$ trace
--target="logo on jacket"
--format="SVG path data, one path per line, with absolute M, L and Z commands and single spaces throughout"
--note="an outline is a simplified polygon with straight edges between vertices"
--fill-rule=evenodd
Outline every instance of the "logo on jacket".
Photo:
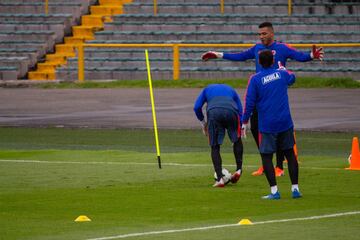
M 275 72 L 275 73 L 262 77 L 262 84 L 264 85 L 273 81 L 280 79 L 280 74 L 279 72 Z

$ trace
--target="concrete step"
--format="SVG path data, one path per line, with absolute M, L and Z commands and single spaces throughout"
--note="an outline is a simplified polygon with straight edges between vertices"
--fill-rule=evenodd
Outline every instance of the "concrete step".
M 0 62 L 1 66 L 12 67 L 16 67 L 17 71 L 17 78 L 21 78 L 25 76 L 28 70 L 28 68 L 30 64 L 30 59 L 26 57 L 3 57 L 5 58 L 0 57 Z
M 16 80 L 18 75 L 18 72 L 17 67 L 14 67 L 0 66 L 0 80 Z
M 45 59 L 47 62 L 51 62 L 57 65 L 62 65 L 67 63 L 67 58 L 68 58 L 66 54 L 56 53 L 54 54 L 47 54 Z
M 49 46 L 49 45 L 42 41 L 38 41 L 38 40 L 33 41 L 27 40 L 29 41 L 19 40 L 0 40 L 0 47 L 1 49 L 6 48 L 15 48 L 19 50 L 22 49 L 37 49 L 37 53 L 38 51 L 39 55 L 43 55 L 46 53 L 44 52 L 51 51 L 53 48 L 53 46 Z
M 74 37 L 83 38 L 87 40 L 91 40 L 95 38 L 94 37 L 95 28 L 91 26 L 73 26 L 73 35 Z
M 30 68 L 35 66 L 38 60 L 39 62 L 40 58 L 37 52 L 0 52 L 0 58 L 12 58 L 16 57 L 21 58 L 26 58 L 29 60 L 29 64 L 28 65 Z
M 130 3 L 134 2 L 131 0 L 99 0 L 99 4 L 102 5 L 120 5 Z
M 14 40 L 21 41 L 34 41 L 32 40 L 42 41 L 42 42 L 50 45 L 54 45 L 55 42 L 59 42 L 62 41 L 62 37 L 56 35 L 54 31 L 0 31 L 0 41 L 10 41 Z
M 96 6 L 91 6 L 90 9 L 91 14 L 98 15 L 110 15 L 122 14 L 123 12 L 123 7 L 121 6 L 116 6 L 118 5 L 113 6 L 105 5 L 94 5 Z
M 55 80 L 56 78 L 56 74 L 55 72 L 47 71 L 29 71 L 28 74 L 28 79 L 31 80 Z
M 84 26 L 95 26 L 99 28 L 103 28 L 105 19 L 103 15 L 85 15 L 81 17 L 81 24 Z

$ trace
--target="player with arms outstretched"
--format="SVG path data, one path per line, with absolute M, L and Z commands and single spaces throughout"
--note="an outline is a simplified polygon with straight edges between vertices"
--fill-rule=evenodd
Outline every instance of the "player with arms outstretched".
M 259 53 L 264 50 L 271 50 L 273 54 L 275 67 L 280 67 L 276 65 L 280 62 L 285 68 L 287 59 L 292 59 L 301 62 L 307 62 L 315 59 L 322 60 L 324 56 L 323 48 L 317 48 L 314 44 L 310 52 L 305 52 L 299 51 L 284 43 L 274 40 L 274 32 L 273 25 L 269 22 L 264 22 L 259 25 L 258 29 L 259 38 L 261 42 L 256 44 L 252 47 L 242 52 L 236 53 L 230 53 L 210 51 L 203 54 L 201 58 L 205 61 L 218 58 L 234 61 L 245 61 L 251 59 L 255 59 L 256 65 L 256 72 L 260 72 L 263 68 L 259 62 Z M 259 136 L 258 123 L 258 114 L 255 108 L 250 120 L 251 124 L 251 131 L 257 145 L 259 148 L 259 141 L 258 134 Z M 281 176 L 284 174 L 283 167 L 284 155 L 283 151 L 279 150 L 276 153 L 277 163 L 276 172 L 276 176 Z M 253 172 L 254 176 L 262 175 L 264 170 L 261 166 L 257 171 Z

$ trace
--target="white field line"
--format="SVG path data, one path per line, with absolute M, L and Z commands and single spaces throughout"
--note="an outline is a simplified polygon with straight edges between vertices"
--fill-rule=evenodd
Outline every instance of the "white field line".
M 102 162 L 96 161 L 92 162 L 86 161 L 87 162 L 75 161 L 56 161 L 38 160 L 34 160 L 12 159 L 14 160 L 8 159 L 0 159 L 0 164 L 1 162 L 14 163 L 29 163 L 50 164 L 72 164 L 93 165 L 151 165 L 157 165 L 158 163 L 154 161 L 154 163 L 136 162 Z M 211 167 L 214 165 L 210 164 L 199 164 L 167 163 L 162 163 L 163 166 L 169 166 L 190 167 Z M 301 170 L 302 169 L 324 170 L 345 170 L 342 168 L 337 168 L 315 167 L 305 167 L 300 165 Z M 260 166 L 258 165 L 243 165 L 246 167 L 254 168 L 258 168 Z M 222 165 L 226 167 L 232 167 L 236 165 L 224 164 Z
M 214 225 L 213 226 L 201 227 L 178 229 L 159 231 L 142 232 L 136 233 L 127 234 L 112 236 L 96 238 L 86 239 L 89 240 L 103 240 L 120 239 L 134 237 L 153 235 L 157 235 L 171 233 L 187 232 L 194 231 L 198 231 L 214 229 L 231 227 L 248 226 L 250 225 L 241 225 L 237 224 Z M 255 222 L 254 221 L 252 225 L 257 225 L 266 224 L 279 223 L 297 221 L 304 221 L 321 219 L 328 218 L 332 218 L 345 216 L 352 215 L 360 214 L 360 211 L 354 211 L 352 212 L 347 212 L 331 214 L 314 216 L 298 218 L 285 219 L 271 220 L 265 221 Z

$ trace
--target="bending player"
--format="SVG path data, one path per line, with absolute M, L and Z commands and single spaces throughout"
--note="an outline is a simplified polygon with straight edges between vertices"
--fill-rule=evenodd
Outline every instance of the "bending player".
M 242 105 L 239 96 L 233 88 L 224 84 L 211 84 L 202 90 L 195 102 L 194 107 L 194 111 L 198 120 L 201 122 L 203 131 L 204 134 L 209 137 L 209 144 L 211 148 L 211 156 L 214 168 L 217 178 L 214 187 L 224 187 L 225 185 L 222 175 L 222 161 L 220 153 L 220 146 L 223 142 L 225 134 L 225 128 L 233 145 L 233 151 L 236 162 L 236 171 L 231 177 L 231 182 L 235 183 L 240 179 L 242 168 L 243 146 L 241 138 L 241 127 Z M 207 104 L 206 110 L 207 120 L 206 122 L 202 109 L 205 103 Z
M 266 49 L 271 50 L 274 56 L 275 66 L 279 61 L 284 66 L 286 66 L 286 62 L 288 58 L 301 62 L 306 62 L 315 59 L 322 60 L 324 56 L 323 48 L 317 48 L 314 44 L 310 52 L 304 52 L 298 51 L 284 43 L 278 42 L 274 40 L 274 30 L 272 24 L 269 22 L 260 23 L 258 32 L 261 43 L 257 43 L 252 47 L 240 53 L 227 53 L 211 51 L 207 52 L 202 55 L 202 59 L 205 61 L 218 58 L 234 61 L 245 61 L 249 59 L 255 59 L 256 65 L 256 73 L 260 72 L 264 68 L 258 63 L 259 56 L 259 52 Z M 250 120 L 251 124 L 251 132 L 259 149 L 259 143 L 258 116 L 257 111 L 255 108 Z M 276 153 L 277 163 L 276 172 L 276 176 L 281 176 L 284 174 L 283 167 L 284 153 L 279 150 Z M 252 173 L 255 176 L 263 174 L 264 167 L 260 167 L 258 170 Z

